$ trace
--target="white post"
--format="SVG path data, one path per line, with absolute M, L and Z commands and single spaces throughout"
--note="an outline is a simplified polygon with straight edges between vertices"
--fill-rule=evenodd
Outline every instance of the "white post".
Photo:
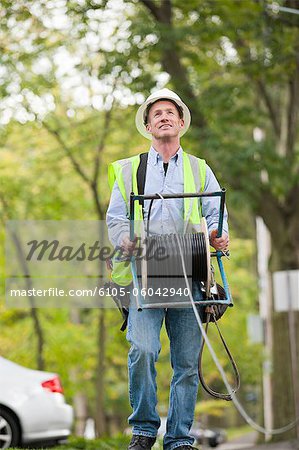
M 264 324 L 265 359 L 263 365 L 263 392 L 264 414 L 264 424 L 266 429 L 273 429 L 273 421 L 272 398 L 273 397 L 271 376 L 272 368 L 273 335 L 272 324 L 272 285 L 269 271 L 268 269 L 269 259 L 271 252 L 271 241 L 270 234 L 262 218 L 257 216 L 256 221 L 257 257 L 257 265 L 259 281 L 259 298 L 260 314 Z M 266 442 L 271 439 L 271 435 L 266 433 L 265 438 Z

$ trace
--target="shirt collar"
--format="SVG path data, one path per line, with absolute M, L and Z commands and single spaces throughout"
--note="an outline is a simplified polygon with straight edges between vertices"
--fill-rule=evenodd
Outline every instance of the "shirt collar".
M 162 158 L 160 154 L 155 150 L 153 146 L 152 145 L 149 151 L 149 155 L 148 157 L 149 163 L 151 163 L 153 165 L 157 165 L 159 160 L 162 160 Z M 182 147 L 180 146 L 177 152 L 171 159 L 172 160 L 174 160 L 177 166 L 179 165 L 182 159 Z

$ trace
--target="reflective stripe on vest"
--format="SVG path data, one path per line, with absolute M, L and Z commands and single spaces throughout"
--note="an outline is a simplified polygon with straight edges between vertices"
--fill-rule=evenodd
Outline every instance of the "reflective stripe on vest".
M 111 191 L 116 180 L 117 181 L 119 189 L 127 207 L 127 217 L 129 217 L 129 205 L 131 192 L 137 193 L 137 172 L 140 161 L 140 155 L 135 156 L 111 163 L 108 168 L 108 180 Z M 184 186 L 184 193 L 204 192 L 206 170 L 206 164 L 204 160 L 188 154 L 183 151 L 183 164 Z M 191 223 L 196 228 L 200 225 L 201 211 L 199 204 L 198 198 L 184 198 L 184 220 L 185 224 Z M 112 280 L 121 286 L 128 286 L 132 281 L 132 276 L 130 266 L 126 263 L 113 260 L 113 270 L 111 276 Z M 134 209 L 134 221 L 143 221 L 142 208 L 139 202 L 135 202 Z
M 140 160 L 140 156 L 136 154 L 136 156 L 111 163 L 108 167 L 108 181 L 111 192 L 115 181 L 117 181 L 119 189 L 126 204 L 127 208 L 127 217 L 129 217 L 130 207 L 130 196 L 131 192 L 137 193 L 137 171 L 139 166 Z M 139 202 L 135 202 L 134 208 L 135 212 L 134 217 L 135 220 L 142 220 L 142 210 L 141 206 Z

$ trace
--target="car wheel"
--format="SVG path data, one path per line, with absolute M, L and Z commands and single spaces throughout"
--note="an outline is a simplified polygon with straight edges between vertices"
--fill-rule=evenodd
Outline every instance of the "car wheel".
M 0 448 L 5 449 L 10 447 L 14 447 L 18 445 L 20 440 L 20 430 L 17 422 L 14 416 L 10 412 L 1 410 L 0 415 Z
M 218 445 L 218 443 L 215 439 L 211 438 L 213 439 L 209 439 L 209 446 L 213 448 L 217 447 Z

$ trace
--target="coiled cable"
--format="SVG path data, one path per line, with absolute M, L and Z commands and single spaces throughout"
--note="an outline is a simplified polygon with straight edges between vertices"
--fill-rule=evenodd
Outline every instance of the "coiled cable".
M 184 277 L 191 305 L 193 309 L 195 316 L 203 337 L 216 366 L 218 369 L 227 390 L 228 394 L 231 398 L 236 408 L 247 423 L 254 429 L 259 432 L 263 434 L 277 435 L 285 432 L 293 428 L 299 420 L 299 416 L 293 421 L 285 426 L 279 428 L 273 429 L 267 429 L 261 426 L 254 421 L 248 414 L 237 398 L 235 391 L 230 384 L 222 367 L 220 363 L 209 339 L 207 335 L 204 327 L 201 320 L 195 303 L 193 297 L 188 278 L 186 271 L 185 263 L 182 248 L 179 239 L 177 239 L 177 243 L 180 251 L 181 258 L 181 262 L 183 269 Z M 166 202 L 167 207 L 175 229 L 176 231 L 176 225 L 171 211 Z M 158 192 L 157 195 L 164 201 L 164 197 Z
M 179 235 L 172 234 L 154 235 L 146 237 L 146 245 L 148 253 L 147 272 L 149 278 L 163 278 L 167 279 L 174 278 L 183 278 L 184 274 L 182 268 L 180 252 L 177 243 L 179 239 L 182 250 L 184 259 L 186 264 L 187 274 L 196 282 L 206 282 L 208 277 L 208 269 L 207 248 L 204 233 L 197 233 L 193 234 L 189 234 Z M 156 255 L 161 252 L 165 255 L 161 261 L 157 260 Z

